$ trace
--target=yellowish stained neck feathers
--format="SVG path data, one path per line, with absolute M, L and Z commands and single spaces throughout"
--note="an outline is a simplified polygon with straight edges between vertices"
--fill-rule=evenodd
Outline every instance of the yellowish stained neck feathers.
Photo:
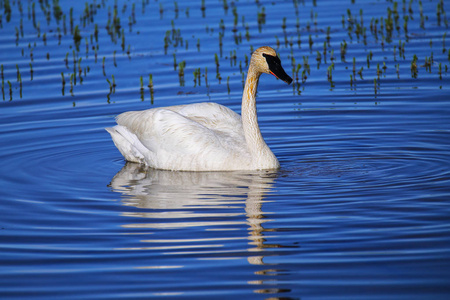
M 267 74 L 267 64 L 261 53 L 264 52 L 276 56 L 275 51 L 269 47 L 260 47 L 252 55 L 251 62 L 249 67 L 244 89 L 243 94 L 241 112 L 244 134 L 248 149 L 254 161 L 255 167 L 259 169 L 279 167 L 278 161 L 269 148 L 262 137 L 258 123 L 256 103 L 256 93 L 260 76 L 263 72 Z

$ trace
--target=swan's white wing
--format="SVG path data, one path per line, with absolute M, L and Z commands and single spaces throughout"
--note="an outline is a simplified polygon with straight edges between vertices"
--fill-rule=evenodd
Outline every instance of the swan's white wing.
M 230 109 L 224 106 L 214 103 L 195 103 L 195 104 L 171 106 L 140 111 L 132 111 L 123 113 L 118 116 L 116 120 L 119 125 L 125 126 L 134 132 L 143 131 L 141 132 L 148 131 L 154 123 L 153 118 L 153 114 L 161 109 L 173 111 L 210 129 L 214 130 L 225 131 L 230 128 L 234 131 L 239 131 L 242 127 L 241 116 Z
M 194 152 L 199 148 L 203 147 L 207 144 L 221 144 L 214 132 L 203 125 L 184 116 L 177 112 L 164 108 L 158 108 L 144 111 L 127 112 L 118 116 L 117 121 L 118 124 L 124 126 L 131 132 L 136 135 L 143 145 L 153 152 L 163 149 L 167 151 L 181 151 L 189 153 Z
M 120 125 L 104 129 L 106 129 L 110 133 L 114 143 L 118 149 L 122 154 L 127 161 L 129 161 L 141 163 L 145 163 L 145 156 L 142 154 L 148 151 L 142 144 L 136 136 L 125 127 Z
M 242 126 L 241 116 L 232 110 L 227 107 L 220 105 L 216 103 L 197 103 L 193 104 L 187 105 L 177 107 L 177 112 L 186 117 L 203 125 L 208 128 L 213 130 L 226 131 L 238 131 Z
M 157 109 L 153 116 L 153 125 L 151 131 L 138 133 L 138 137 L 140 138 L 144 145 L 151 149 L 158 151 L 178 152 L 187 155 L 200 153 L 208 148 L 215 147 L 219 148 L 221 144 L 220 140 L 213 130 L 178 113 L 167 109 Z
M 235 143 L 231 137 L 226 133 L 212 130 L 201 124 L 184 116 L 177 112 L 166 109 L 156 109 L 143 112 L 139 112 L 127 113 L 126 118 L 119 117 L 118 120 L 119 125 L 124 126 L 135 135 L 140 142 L 148 150 L 143 153 L 146 163 L 152 167 L 164 169 L 192 170 L 223 169 L 226 164 L 230 161 L 230 155 L 239 155 L 242 150 L 242 146 L 235 149 Z
M 142 111 L 127 112 L 117 116 L 117 123 L 124 127 L 133 134 L 145 150 L 142 154 L 146 159 L 147 164 L 155 168 L 168 169 L 201 170 L 226 169 L 226 165 L 232 161 L 236 162 L 236 157 L 240 158 L 237 163 L 242 166 L 242 161 L 250 162 L 243 132 L 240 116 L 226 107 L 212 103 L 201 103 L 188 105 L 153 109 Z

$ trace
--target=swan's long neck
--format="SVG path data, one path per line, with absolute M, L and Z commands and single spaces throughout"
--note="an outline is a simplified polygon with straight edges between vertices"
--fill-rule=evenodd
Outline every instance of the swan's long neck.
M 256 104 L 256 93 L 259 80 L 261 73 L 254 70 L 254 69 L 250 63 L 243 94 L 242 101 L 241 113 L 244 133 L 248 149 L 251 155 L 256 168 L 263 169 L 270 169 L 279 167 L 278 161 L 265 142 L 261 134 L 258 122 Z

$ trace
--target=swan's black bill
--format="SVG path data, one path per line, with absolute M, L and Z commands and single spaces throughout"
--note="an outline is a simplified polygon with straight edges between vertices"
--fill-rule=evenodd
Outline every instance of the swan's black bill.
M 282 68 L 280 59 L 276 56 L 273 56 L 263 53 L 263 57 L 265 57 L 271 74 L 289 84 L 293 81 L 291 77 L 287 75 L 283 68 Z

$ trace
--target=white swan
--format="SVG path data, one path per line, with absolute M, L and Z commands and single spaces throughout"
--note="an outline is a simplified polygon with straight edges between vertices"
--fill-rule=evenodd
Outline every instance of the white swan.
M 196 171 L 220 171 L 243 170 L 276 169 L 280 166 L 278 161 L 263 139 L 258 125 L 256 109 L 256 92 L 260 74 L 265 73 L 273 75 L 289 84 L 292 82 L 292 78 L 286 74 L 274 49 L 265 46 L 257 49 L 252 55 L 245 84 L 242 100 L 242 117 L 227 107 L 214 103 L 203 103 L 173 106 L 121 113 L 116 120 L 118 125 L 105 129 L 110 133 L 115 144 L 126 160 L 145 164 L 153 168 L 171 170 Z

